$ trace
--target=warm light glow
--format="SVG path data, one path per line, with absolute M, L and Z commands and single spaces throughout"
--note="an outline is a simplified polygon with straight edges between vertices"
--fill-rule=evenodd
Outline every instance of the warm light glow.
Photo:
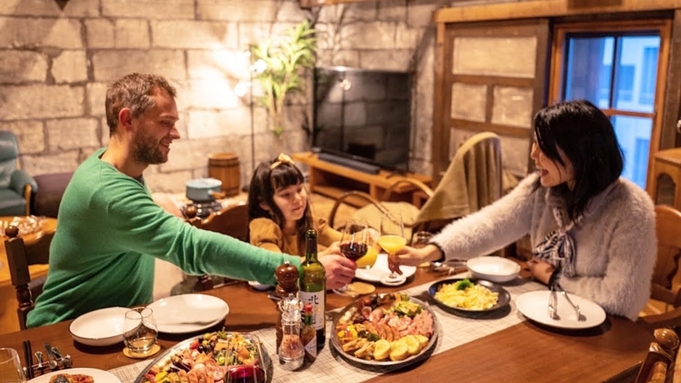
M 243 80 L 238 82 L 236 86 L 234 88 L 234 92 L 237 96 L 241 98 L 245 96 L 248 92 L 252 85 L 253 84 L 249 81 L 243 81 Z
M 255 73 L 263 73 L 267 68 L 267 63 L 262 59 L 258 59 L 258 60 L 254 62 L 251 68 Z
M 341 87 L 344 91 L 348 91 L 352 87 L 352 83 L 351 81 L 347 79 L 343 79 L 341 82 Z

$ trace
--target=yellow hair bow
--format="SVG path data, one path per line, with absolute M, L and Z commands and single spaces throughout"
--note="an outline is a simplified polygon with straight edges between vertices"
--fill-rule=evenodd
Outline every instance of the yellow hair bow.
M 271 170 L 282 164 L 294 165 L 294 161 L 286 154 L 282 153 L 280 153 L 275 162 L 271 164 L 270 169 Z

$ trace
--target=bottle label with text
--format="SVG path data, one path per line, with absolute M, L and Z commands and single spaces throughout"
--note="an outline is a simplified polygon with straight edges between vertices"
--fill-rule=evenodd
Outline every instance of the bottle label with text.
M 299 291 L 299 297 L 303 304 L 306 303 L 311 303 L 313 308 L 312 315 L 312 324 L 316 330 L 323 329 L 325 325 L 325 312 L 324 291 L 314 292 L 309 292 Z

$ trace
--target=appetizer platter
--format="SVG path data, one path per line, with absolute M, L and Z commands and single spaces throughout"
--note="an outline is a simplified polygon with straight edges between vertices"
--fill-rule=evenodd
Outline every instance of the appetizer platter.
M 226 382 L 235 381 L 253 383 L 267 383 L 272 370 L 271 362 L 260 341 L 256 336 L 249 334 L 223 331 L 207 333 L 188 339 L 167 350 L 142 371 L 134 383 L 184 383 L 207 382 Z
M 359 298 L 342 310 L 332 326 L 332 346 L 342 357 L 357 363 L 372 366 L 383 366 L 406 365 L 416 361 L 423 355 L 432 350 L 436 344 L 439 326 L 434 314 L 424 302 L 404 294 L 391 293 L 389 294 L 375 294 Z
M 485 313 L 495 311 L 508 305 L 511 299 L 510 294 L 502 287 L 490 281 L 467 278 L 454 278 L 439 281 L 431 285 L 428 291 L 435 303 L 444 310 L 452 313 L 459 314 Z

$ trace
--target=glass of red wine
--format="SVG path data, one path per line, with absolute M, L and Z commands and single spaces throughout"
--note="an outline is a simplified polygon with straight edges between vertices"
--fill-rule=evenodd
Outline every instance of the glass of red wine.
M 367 229 L 368 229 L 368 225 L 364 220 L 351 219 L 347 221 L 343 231 L 340 247 L 341 253 L 347 258 L 355 262 L 367 254 L 369 247 L 373 245 L 371 236 Z M 355 296 L 352 292 L 348 291 L 348 286 L 347 285 L 333 290 L 336 294 Z

